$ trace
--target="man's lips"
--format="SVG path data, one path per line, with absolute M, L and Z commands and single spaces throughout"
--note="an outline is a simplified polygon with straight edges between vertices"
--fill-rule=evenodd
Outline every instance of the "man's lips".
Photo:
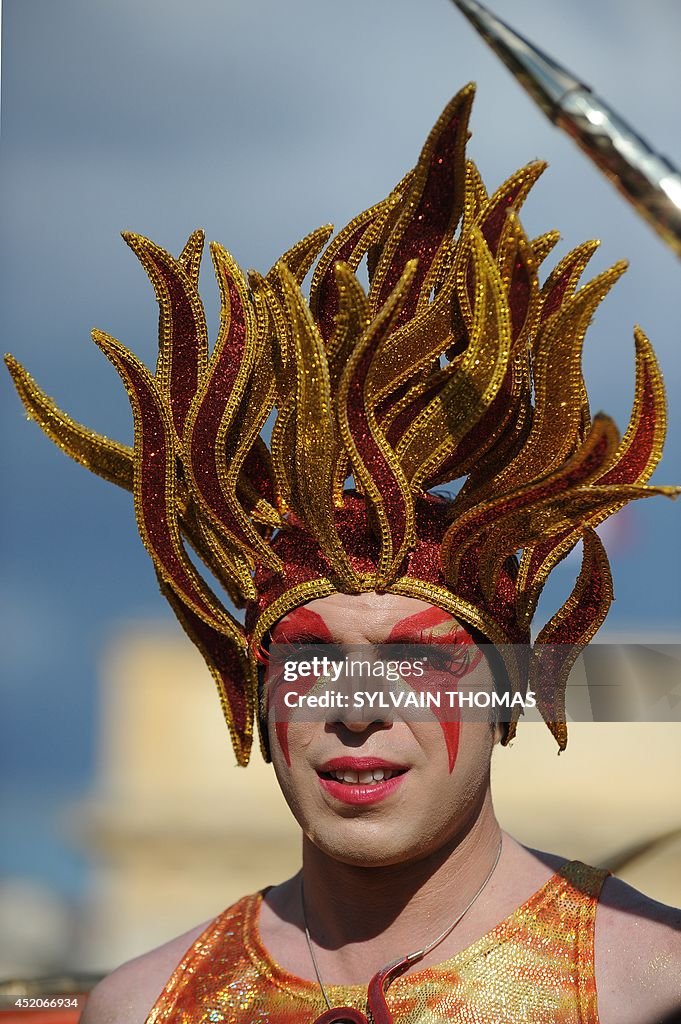
M 361 771 L 369 771 L 380 768 L 393 771 L 406 771 L 408 766 L 381 758 L 371 756 L 359 757 L 342 756 L 329 759 L 316 770 L 326 773 L 338 770 Z
M 378 802 L 386 797 L 399 787 L 409 769 L 403 765 L 380 758 L 372 757 L 357 758 L 339 757 L 328 760 L 317 771 L 320 784 L 328 794 L 345 803 L 352 804 L 365 804 Z

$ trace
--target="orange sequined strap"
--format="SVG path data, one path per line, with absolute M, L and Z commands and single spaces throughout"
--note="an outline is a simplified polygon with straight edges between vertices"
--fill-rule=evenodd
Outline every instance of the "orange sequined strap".
M 387 992 L 389 1009 L 395 1024 L 445 1024 L 454 1020 L 467 1024 L 598 1024 L 594 962 L 594 927 L 599 895 L 607 872 L 576 862 L 568 862 L 515 911 L 477 941 L 444 963 L 396 979 Z M 245 897 L 214 920 L 190 948 L 170 978 L 148 1018 L 146 1024 L 257 1024 L 311 1024 L 325 1007 L 317 984 L 294 976 L 272 960 L 259 935 L 258 919 L 263 893 Z M 366 1013 L 366 990 L 364 986 L 328 986 L 333 1005 L 347 1005 Z
M 580 1024 L 599 1024 L 596 987 L 594 942 L 596 914 L 600 895 L 605 881 L 611 872 L 604 869 L 597 869 L 577 861 L 573 861 L 564 866 L 561 873 L 570 884 L 570 900 L 574 902 L 575 925 L 576 935 L 575 961 L 577 971 L 578 999 L 580 1014 Z

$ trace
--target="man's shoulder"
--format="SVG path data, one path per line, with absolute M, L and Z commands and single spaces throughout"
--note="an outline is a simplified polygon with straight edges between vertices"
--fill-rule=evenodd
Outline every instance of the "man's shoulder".
M 91 991 L 78 1024 L 144 1024 L 171 976 L 193 945 L 210 926 L 216 926 L 220 932 L 233 926 L 259 904 L 261 894 L 255 893 L 243 897 L 215 916 L 148 952 L 126 962 L 102 979 Z
M 124 963 L 96 985 L 90 994 L 79 1024 L 144 1024 L 151 1010 L 173 973 L 195 942 L 211 924 L 233 921 L 235 915 L 243 913 L 255 897 L 247 896 L 238 901 L 217 916 L 206 921 L 148 952 Z
M 199 925 L 146 953 L 124 963 L 96 985 L 90 994 L 79 1024 L 143 1024 L 170 976 L 181 961 L 187 951 L 210 923 L 206 921 Z
M 644 1020 L 646 1012 L 650 1012 L 650 1020 L 665 1020 L 665 1015 L 681 1009 L 681 910 L 659 903 L 617 878 L 607 877 L 603 887 L 596 920 L 595 950 L 600 1018 L 603 1024 L 615 1021 L 619 1024 Z

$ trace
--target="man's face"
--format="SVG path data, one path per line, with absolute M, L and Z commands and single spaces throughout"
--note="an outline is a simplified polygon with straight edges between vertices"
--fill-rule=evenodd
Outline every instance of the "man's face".
M 270 700 L 268 718 L 272 759 L 285 798 L 308 839 L 327 855 L 346 863 L 377 867 L 418 860 L 445 846 L 469 823 L 488 791 L 490 758 L 495 739 L 489 722 L 453 721 L 451 711 L 444 717 L 429 709 L 401 717 L 399 712 L 331 708 L 321 716 L 290 711 L 282 722 L 281 706 L 275 715 L 275 701 Z M 357 595 L 336 594 L 313 601 L 283 617 L 271 630 L 271 644 L 313 644 L 317 653 L 320 644 L 442 644 L 467 650 L 467 662 L 475 667 L 476 684 L 493 686 L 490 671 L 467 632 L 451 615 L 420 600 L 389 594 L 368 593 Z

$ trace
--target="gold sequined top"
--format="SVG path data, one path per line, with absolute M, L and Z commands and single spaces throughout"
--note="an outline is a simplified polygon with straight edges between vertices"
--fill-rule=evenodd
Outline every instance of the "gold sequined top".
M 576 861 L 567 863 L 521 906 L 477 941 L 447 961 L 394 980 L 388 991 L 387 1001 L 396 1024 L 577 1024 L 598 1024 L 594 967 L 594 926 L 599 894 L 607 873 Z M 262 893 L 245 897 L 217 917 L 194 943 L 172 975 L 147 1019 L 147 1024 L 309 1024 L 326 1009 L 318 985 L 293 976 L 272 960 L 262 943 L 257 924 Z M 366 1012 L 366 989 L 362 986 L 327 986 L 332 1005 L 349 1005 Z

